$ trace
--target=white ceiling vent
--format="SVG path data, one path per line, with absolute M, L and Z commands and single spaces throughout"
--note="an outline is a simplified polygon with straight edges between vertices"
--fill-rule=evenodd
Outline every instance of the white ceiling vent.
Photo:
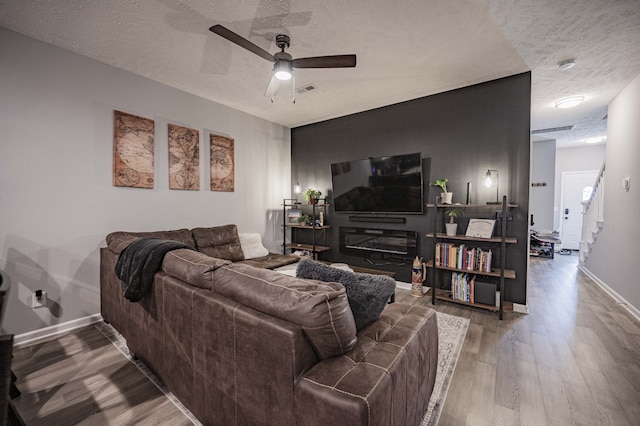
M 574 125 L 571 125 L 567 126 L 557 127 L 541 129 L 533 130 L 532 133 L 533 134 L 551 133 L 555 132 L 571 130 L 576 126 Z
M 300 94 L 308 92 L 316 89 L 316 86 L 312 83 L 298 87 L 296 90 L 296 92 Z

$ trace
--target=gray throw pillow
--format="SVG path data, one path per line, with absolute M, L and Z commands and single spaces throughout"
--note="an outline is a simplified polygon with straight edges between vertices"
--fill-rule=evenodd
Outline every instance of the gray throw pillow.
M 395 291 L 395 280 L 389 276 L 357 273 L 335 268 L 309 259 L 302 259 L 297 265 L 296 276 L 301 278 L 318 280 L 326 282 L 338 282 L 345 287 L 348 300 L 358 330 L 370 323 L 378 319 L 390 297 Z

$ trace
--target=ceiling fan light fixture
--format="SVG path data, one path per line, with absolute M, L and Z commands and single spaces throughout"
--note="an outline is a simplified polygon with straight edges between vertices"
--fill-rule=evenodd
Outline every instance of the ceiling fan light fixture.
M 555 107 L 557 108 L 561 108 L 565 109 L 568 108 L 572 108 L 576 106 L 581 104 L 584 100 L 584 96 L 574 96 L 576 97 L 571 97 L 559 100 L 555 103 Z
M 293 71 L 291 62 L 289 61 L 277 60 L 274 66 L 274 75 L 277 79 L 285 81 L 291 79 Z
M 299 58 L 294 59 L 284 50 L 290 46 L 290 37 L 285 34 L 277 34 L 275 40 L 277 45 L 282 51 L 272 54 L 250 41 L 219 24 L 209 27 L 210 31 L 245 49 L 270 62 L 274 62 L 273 75 L 270 81 L 270 88 L 274 91 L 272 83 L 276 80 L 282 81 L 295 80 L 292 68 L 347 68 L 356 66 L 356 54 L 322 56 Z M 292 89 L 295 85 L 295 81 L 293 82 Z

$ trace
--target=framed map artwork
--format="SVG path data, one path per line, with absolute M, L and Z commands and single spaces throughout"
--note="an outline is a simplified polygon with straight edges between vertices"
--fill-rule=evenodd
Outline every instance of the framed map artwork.
M 169 170 L 169 188 L 176 190 L 199 190 L 200 182 L 199 157 L 199 132 L 196 130 L 168 123 Z
M 234 173 L 234 139 L 214 134 L 210 134 L 210 167 L 211 171 L 210 186 L 211 191 L 234 192 L 234 186 L 235 182 Z
M 113 161 L 113 186 L 153 189 L 154 185 L 154 121 L 149 119 L 114 110 L 114 138 Z

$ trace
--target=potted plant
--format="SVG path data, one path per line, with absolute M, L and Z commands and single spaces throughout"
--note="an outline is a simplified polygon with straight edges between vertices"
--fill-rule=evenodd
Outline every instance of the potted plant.
M 299 219 L 298 222 L 298 223 L 302 225 L 311 226 L 312 222 L 312 218 L 310 215 L 306 214 L 302 214 Z
M 317 204 L 318 200 L 322 194 L 321 190 L 317 190 L 310 188 L 303 192 L 303 196 L 306 201 L 310 204 Z
M 432 186 L 435 186 L 440 188 L 443 192 L 442 191 L 441 202 L 443 204 L 452 204 L 452 192 L 447 192 L 446 182 L 448 182 L 448 178 L 444 178 L 440 179 L 437 179 L 429 184 Z
M 445 223 L 446 233 L 447 236 L 456 236 L 458 224 L 454 222 L 455 218 L 463 214 L 463 210 L 458 208 L 453 208 L 445 210 L 445 214 L 449 219 L 448 223 Z

